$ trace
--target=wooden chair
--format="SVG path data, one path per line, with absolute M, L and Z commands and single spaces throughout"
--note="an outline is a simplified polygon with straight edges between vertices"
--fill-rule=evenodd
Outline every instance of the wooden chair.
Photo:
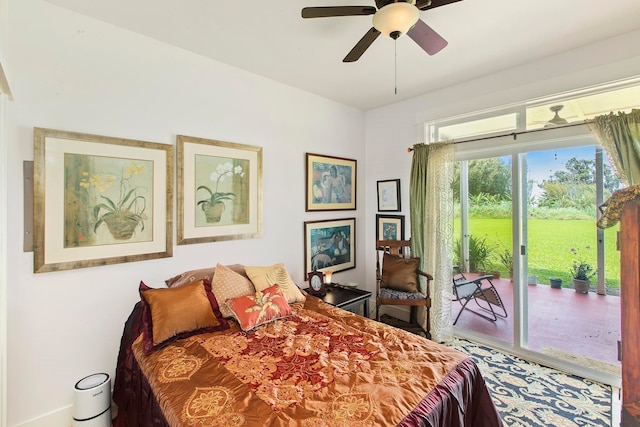
M 380 321 L 379 308 L 383 305 L 391 305 L 410 306 L 410 322 L 412 326 L 420 329 L 426 337 L 430 339 L 430 323 L 429 312 L 431 305 L 431 299 L 429 295 L 430 282 L 434 279 L 431 275 L 419 270 L 419 258 L 411 258 L 411 240 L 376 240 L 376 320 Z M 417 323 L 417 310 L 420 306 L 426 309 L 426 330 Z M 424 293 L 420 293 L 420 276 L 425 282 Z M 385 258 L 388 262 L 385 270 Z

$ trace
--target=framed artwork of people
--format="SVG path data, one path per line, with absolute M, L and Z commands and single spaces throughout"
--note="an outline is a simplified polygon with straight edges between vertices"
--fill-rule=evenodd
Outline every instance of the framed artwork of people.
M 356 210 L 356 174 L 357 160 L 317 154 L 306 153 L 306 211 Z

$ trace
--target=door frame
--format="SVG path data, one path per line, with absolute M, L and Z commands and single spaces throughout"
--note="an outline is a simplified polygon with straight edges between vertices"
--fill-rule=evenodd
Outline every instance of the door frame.
M 527 348 L 528 335 L 527 331 L 528 307 L 526 251 L 527 247 L 527 201 L 526 152 L 579 147 L 587 145 L 598 145 L 598 142 L 588 129 L 586 124 L 562 128 L 551 128 L 532 134 L 524 134 L 517 137 L 511 135 L 476 141 L 472 141 L 456 144 L 455 161 L 461 161 L 495 157 L 512 156 L 512 188 L 519 190 L 512 199 L 512 249 L 514 256 L 514 320 L 513 343 L 509 343 L 453 326 L 454 335 L 483 343 L 499 349 L 513 353 L 528 360 L 568 372 L 586 378 L 620 388 L 621 382 L 620 377 L 568 362 L 564 360 L 533 351 Z M 585 144 L 585 140 L 592 140 L 591 144 Z

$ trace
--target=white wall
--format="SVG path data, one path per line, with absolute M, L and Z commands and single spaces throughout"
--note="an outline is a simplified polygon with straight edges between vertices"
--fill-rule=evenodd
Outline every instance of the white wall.
M 420 96 L 412 99 L 367 112 L 366 117 L 366 173 L 364 179 L 366 183 L 366 228 L 367 232 L 366 247 L 373 247 L 375 243 L 375 215 L 369 213 L 376 211 L 376 180 L 401 178 L 402 215 L 406 217 L 406 237 L 410 237 L 409 208 L 409 181 L 412 155 L 407 153 L 407 148 L 419 142 L 425 142 L 422 130 L 422 123 L 497 107 L 631 77 L 640 76 L 640 51 L 637 47 L 640 39 L 640 31 L 636 31 L 542 60 Z M 375 278 L 375 261 L 369 258 L 366 271 L 368 284 Z
M 8 57 L 14 101 L 9 104 L 8 155 L 10 186 L 8 193 L 8 390 L 8 426 L 19 426 L 50 412 L 56 412 L 72 404 L 72 387 L 79 378 L 99 371 L 113 374 L 123 324 L 138 298 L 137 289 L 140 279 L 152 286 L 163 286 L 163 280 L 184 270 L 223 263 L 268 264 L 283 261 L 296 282 L 303 283 L 303 221 L 355 217 L 358 228 L 364 225 L 364 198 L 358 198 L 358 211 L 305 213 L 305 152 L 323 153 L 359 160 L 360 176 L 364 177 L 364 112 L 288 87 L 36 0 L 11 0 Z M 40 127 L 173 144 L 178 134 L 263 146 L 264 238 L 174 247 L 173 258 L 59 272 L 33 274 L 33 253 L 22 253 L 23 212 L 22 161 L 33 159 L 33 127 Z M 358 250 L 355 269 L 337 274 L 337 280 L 364 282 L 365 252 Z M 363 195 L 366 181 L 358 178 L 358 191 Z M 364 233 L 357 233 L 357 246 L 364 241 Z

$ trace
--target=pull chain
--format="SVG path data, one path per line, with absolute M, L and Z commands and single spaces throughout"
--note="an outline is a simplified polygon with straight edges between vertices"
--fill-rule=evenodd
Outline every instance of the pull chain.
M 394 94 L 397 95 L 397 40 L 398 39 L 394 40 Z

